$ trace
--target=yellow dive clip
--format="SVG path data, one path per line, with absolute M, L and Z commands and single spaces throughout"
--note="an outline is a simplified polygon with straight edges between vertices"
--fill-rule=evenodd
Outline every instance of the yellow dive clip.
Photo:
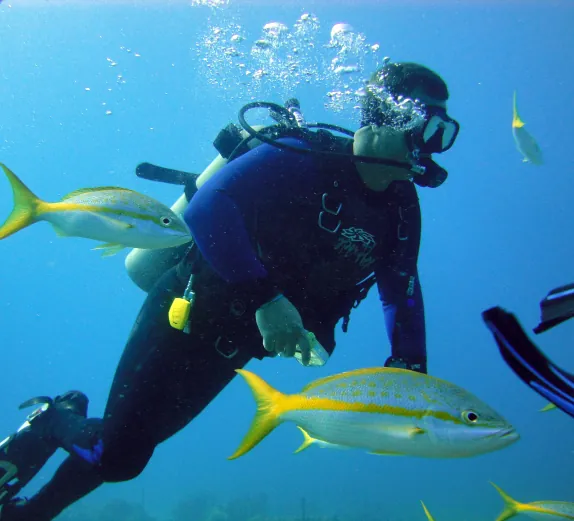
M 191 288 L 192 284 L 192 276 L 191 276 L 185 291 L 183 297 L 174 299 L 170 307 L 168 314 L 170 325 L 174 328 L 181 331 L 189 332 L 187 329 L 191 307 L 193 303 L 195 295 Z

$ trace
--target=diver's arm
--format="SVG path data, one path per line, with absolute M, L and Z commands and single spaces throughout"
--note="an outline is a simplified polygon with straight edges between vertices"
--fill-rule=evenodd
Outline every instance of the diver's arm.
M 243 214 L 238 204 L 225 191 L 205 186 L 192 200 L 185 213 L 185 220 L 203 256 L 217 273 L 229 283 L 241 283 L 252 280 L 263 279 L 267 277 L 268 273 L 263 264 L 259 259 L 252 245 L 244 220 Z
M 390 365 L 400 365 L 399 358 L 406 363 L 407 368 L 427 373 L 426 335 L 424 306 L 417 266 L 421 229 L 420 208 L 417 201 L 406 210 L 402 212 L 404 219 L 401 223 L 401 234 L 408 242 L 402 250 L 402 254 L 394 256 L 393 262 L 389 263 L 382 262 L 375 268 L 375 272 L 380 298 L 382 302 L 387 330 L 392 348 L 392 358 L 386 362 Z
M 215 271 L 227 282 L 246 286 L 255 285 L 258 303 L 262 304 L 281 292 L 273 284 L 273 275 L 260 259 L 253 244 L 253 231 L 259 207 L 263 201 L 274 200 L 279 207 L 284 200 L 291 201 L 298 184 L 293 173 L 305 170 L 309 157 L 284 151 L 268 145 L 261 145 L 225 166 L 210 179 L 195 195 L 184 213 L 184 218 L 202 255 Z M 301 142 L 291 139 L 285 141 L 295 141 L 297 146 L 301 146 Z

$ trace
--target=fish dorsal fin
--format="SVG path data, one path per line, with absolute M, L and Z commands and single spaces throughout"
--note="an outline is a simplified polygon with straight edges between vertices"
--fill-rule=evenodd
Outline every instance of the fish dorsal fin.
M 373 367 L 371 368 L 359 369 L 351 371 L 344 372 L 334 375 L 324 377 L 313 381 L 308 384 L 303 388 L 301 392 L 306 392 L 325 384 L 331 382 L 342 379 L 347 378 L 351 376 L 366 376 L 379 373 L 383 370 L 387 370 L 389 368 Z M 389 371 L 393 371 L 390 368 Z
M 112 190 L 130 192 L 134 191 L 124 188 L 120 187 L 108 186 L 104 186 L 106 187 L 102 187 L 84 188 L 75 190 L 67 194 L 62 197 L 62 201 L 69 199 L 76 196 L 98 192 Z
M 520 118 L 518 114 L 517 107 L 517 98 L 516 91 L 514 91 L 513 104 L 513 114 L 512 127 L 515 128 L 522 128 L 525 124 Z

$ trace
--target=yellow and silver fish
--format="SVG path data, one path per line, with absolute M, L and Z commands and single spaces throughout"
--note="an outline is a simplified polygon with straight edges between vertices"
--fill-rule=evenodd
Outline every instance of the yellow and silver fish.
M 255 374 L 245 370 L 237 370 L 251 388 L 257 405 L 257 411 L 250 429 L 231 459 L 236 458 L 248 452 L 282 422 L 293 422 L 304 430 L 312 438 L 331 445 L 362 449 L 374 454 L 444 458 L 467 457 L 498 450 L 516 441 L 519 436 L 511 425 L 490 407 L 468 392 L 453 384 L 431 376 L 408 370 L 391 368 L 367 368 L 347 372 L 313 381 L 298 394 L 286 395 L 273 388 Z
M 542 165 L 543 163 L 542 151 L 536 141 L 525 128 L 525 124 L 518 114 L 516 96 L 516 92 L 514 92 L 513 105 L 513 111 L 512 130 L 514 139 L 518 150 L 523 156 L 523 162 L 528 162 L 537 165 Z
M 46 221 L 51 224 L 58 235 L 87 238 L 105 242 L 95 248 L 103 250 L 103 256 L 112 255 L 125 247 L 148 249 L 159 249 L 181 245 L 191 240 L 190 232 L 186 225 L 171 209 L 152 198 L 134 191 L 117 187 L 104 187 L 81 189 L 64 196 L 60 202 L 51 203 L 40 200 L 6 165 L 0 164 L 12 187 L 14 200 L 14 208 L 4 224 L 0 228 L 0 239 L 3 239 L 36 222 Z
M 504 510 L 498 517 L 496 521 L 504 521 L 517 515 L 521 514 L 540 521 L 545 521 L 574 520 L 574 503 L 570 502 L 554 501 L 537 501 L 529 503 L 521 503 L 515 500 L 494 483 L 491 483 L 500 494 L 504 502 Z
M 435 521 L 433 517 L 432 516 L 424 503 L 424 502 L 421 501 L 422 506 L 426 516 L 428 520 L 429 521 Z

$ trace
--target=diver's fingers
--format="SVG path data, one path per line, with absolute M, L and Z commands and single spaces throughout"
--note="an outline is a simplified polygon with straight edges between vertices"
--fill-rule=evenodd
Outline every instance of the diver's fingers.
M 263 345 L 265 349 L 269 352 L 274 353 L 276 353 L 276 350 L 277 344 L 275 335 L 267 335 L 267 336 L 263 338 Z
M 290 334 L 288 339 L 285 344 L 285 351 L 284 356 L 289 357 L 293 357 L 295 354 L 297 347 L 297 335 L 291 334 Z
M 280 336 L 277 342 L 277 350 L 280 355 L 285 357 L 290 355 L 286 354 L 289 352 L 289 343 L 287 339 L 286 339 L 284 335 Z
M 310 362 L 311 358 L 311 346 L 306 332 L 302 332 L 299 336 L 297 342 L 299 349 L 301 353 L 302 360 L 301 360 L 304 366 L 308 366 Z

